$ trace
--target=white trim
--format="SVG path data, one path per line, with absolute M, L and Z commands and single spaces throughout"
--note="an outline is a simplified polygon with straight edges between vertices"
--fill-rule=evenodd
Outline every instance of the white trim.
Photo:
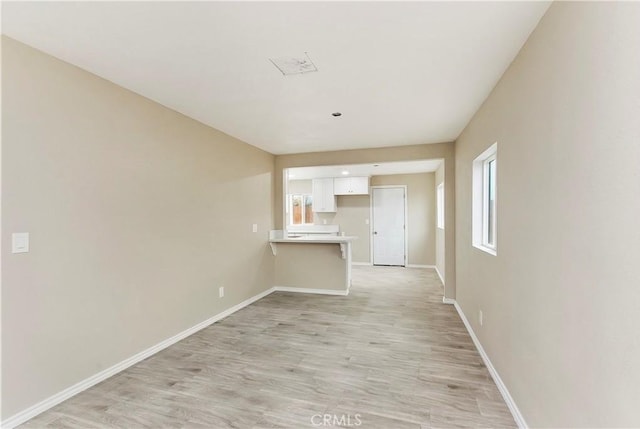
M 482 213 L 482 240 L 480 244 L 485 248 L 493 250 L 495 252 L 495 236 L 496 219 L 495 212 L 491 222 L 489 222 L 490 202 L 490 196 L 491 182 L 489 172 L 489 164 L 493 161 L 497 167 L 497 159 L 495 151 L 494 153 L 482 161 L 483 177 L 483 189 L 482 202 L 483 206 Z M 491 223 L 491 228 L 494 233 L 493 237 L 489 236 L 489 223 Z M 489 243 L 491 238 L 494 239 L 493 244 Z M 494 200 L 496 191 L 494 187 Z
M 437 274 L 438 275 L 443 286 L 444 288 L 445 283 L 444 279 L 437 266 L 434 267 Z
M 436 186 L 436 227 L 444 231 L 445 223 L 445 216 L 444 201 L 445 197 L 444 180 Z
M 288 203 L 287 199 L 288 191 L 289 168 L 283 168 L 282 173 L 282 181 L 283 179 L 282 187 L 283 191 L 282 206 L 282 211 L 283 215 L 282 220 L 282 228 L 285 232 L 287 230 L 288 208 Z
M 370 195 L 369 199 L 370 203 L 369 204 L 370 213 L 369 220 L 369 240 L 370 258 L 370 262 L 372 266 L 374 265 L 373 248 L 373 186 L 370 186 Z
M 336 295 L 345 296 L 349 294 L 349 290 L 342 290 L 320 289 L 306 288 L 298 287 L 278 286 L 274 286 L 272 289 L 275 291 L 287 292 L 300 293 L 319 294 L 330 295 Z
M 503 381 L 501 379 L 497 371 L 494 367 L 475 334 L 471 326 L 458 303 L 454 300 L 451 300 L 471 337 L 488 370 L 511 413 L 516 423 L 520 429 L 526 429 L 529 427 Z
M 456 301 L 455 299 L 443 297 L 443 303 L 446 304 L 451 305 L 455 305 Z
M 474 244 L 473 247 L 475 247 L 477 249 L 492 255 L 497 257 L 497 253 L 495 249 L 490 247 L 488 247 L 482 244 Z
M 4 429 L 11 429 L 23 423 L 62 402 L 122 371 L 159 352 L 189 336 L 234 313 L 277 290 L 272 287 L 218 314 L 167 339 L 116 364 L 85 379 L 14 415 L 1 422 L 0 427 Z
M 370 231 L 369 235 L 370 239 L 370 260 L 372 265 L 374 265 L 374 259 L 373 230 L 374 226 L 373 209 L 373 201 L 374 189 L 403 188 L 404 190 L 404 226 L 405 224 L 404 233 L 404 266 L 406 267 L 409 259 L 408 244 L 408 233 L 409 229 L 408 218 L 408 185 L 375 185 L 370 187 L 370 223 Z
M 435 265 L 429 265 L 411 264 L 407 264 L 406 267 L 409 268 L 419 268 L 430 269 L 434 269 L 436 268 Z
M 484 252 L 485 252 L 497 257 L 497 178 L 494 190 L 494 199 L 496 203 L 493 220 L 494 242 L 491 246 L 487 242 L 488 226 L 486 222 L 488 215 L 487 191 L 488 183 L 488 171 L 487 166 L 489 161 L 496 160 L 496 179 L 497 177 L 497 141 L 478 156 L 474 160 L 472 164 L 472 246 Z
M 355 266 L 372 266 L 371 262 L 352 262 L 352 265 Z

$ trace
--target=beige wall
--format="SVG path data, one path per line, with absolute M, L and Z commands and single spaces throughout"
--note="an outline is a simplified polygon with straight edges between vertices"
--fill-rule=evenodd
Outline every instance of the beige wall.
M 277 243 L 277 255 L 275 259 L 275 286 L 280 286 L 307 289 L 320 289 L 345 292 L 348 290 L 347 277 L 348 268 L 346 259 L 342 259 L 340 244 L 334 243 L 329 244 Z
M 365 222 L 370 216 L 369 195 L 342 195 L 337 197 L 337 211 L 335 214 L 323 213 L 316 214 L 320 219 L 324 218 L 328 218 L 327 223 L 331 223 L 340 225 L 340 231 L 350 236 L 355 236 L 359 238 L 352 242 L 352 261 L 358 263 L 368 263 L 370 259 L 370 249 L 369 245 L 370 231 L 370 226 Z
M 640 3 L 602 2 L 555 2 L 479 111 L 456 142 L 457 300 L 530 427 L 640 427 L 640 284 Z M 497 257 L 471 247 L 471 167 L 473 159 L 494 142 L 498 142 L 497 203 Z M 484 311 L 484 326 L 477 324 L 479 309 Z
M 267 242 L 267 231 L 272 228 L 273 156 L 70 65 L 4 37 L 2 41 L 2 185 L 2 391 L 3 419 L 273 286 L 274 261 Z M 24 254 L 10 254 L 11 232 L 30 232 L 31 252 Z M 218 286 L 225 286 L 226 297 L 218 299 Z M 259 225 L 260 233 L 251 233 L 252 222 Z
M 444 229 L 436 228 L 435 231 L 435 264 L 438 271 L 442 277 L 443 282 L 446 282 L 445 273 L 446 264 L 445 261 L 445 236 Z M 444 182 L 444 164 L 443 162 L 435 173 L 435 181 L 434 185 L 436 190 L 439 185 Z M 445 228 L 446 226 L 446 218 L 445 220 Z M 445 203 L 446 206 L 446 200 Z
M 426 159 L 443 159 L 445 166 L 445 204 L 446 208 L 445 231 L 446 257 L 448 262 L 446 268 L 446 279 L 445 296 L 449 298 L 455 298 L 455 232 L 454 227 L 455 211 L 454 186 L 455 180 L 454 143 L 441 143 L 394 147 L 309 153 L 276 156 L 275 165 L 275 181 L 281 185 L 275 187 L 275 223 L 279 229 L 283 227 L 283 204 L 282 185 L 283 169 L 294 167 L 355 164 L 360 163 L 372 163 Z
M 288 194 L 307 194 L 312 195 L 312 180 L 308 180 L 289 180 L 288 185 Z

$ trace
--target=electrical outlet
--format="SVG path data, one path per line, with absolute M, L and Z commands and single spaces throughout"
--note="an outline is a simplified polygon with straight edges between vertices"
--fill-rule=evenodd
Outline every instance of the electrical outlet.
M 219 297 L 222 298 L 224 297 L 224 287 L 219 287 Z
M 365 219 L 365 224 L 368 225 L 370 224 L 368 223 L 370 223 L 368 218 Z
M 483 324 L 483 311 L 481 310 L 479 310 L 479 323 L 481 327 Z
M 258 232 L 258 224 L 253 224 L 252 227 L 252 232 L 254 233 Z

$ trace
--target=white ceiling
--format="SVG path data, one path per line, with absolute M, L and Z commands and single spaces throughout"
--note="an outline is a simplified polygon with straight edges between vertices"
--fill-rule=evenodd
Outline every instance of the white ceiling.
M 454 141 L 504 72 L 546 10 L 549 2 L 2 2 L 2 33 L 78 66 L 260 148 L 276 154 Z M 319 71 L 284 77 L 268 58 L 304 55 L 306 51 Z M 343 112 L 340 118 L 330 116 L 335 111 Z
M 429 159 L 427 160 L 419 160 L 395 162 L 375 163 L 345 165 L 327 166 L 297 167 L 288 169 L 288 176 L 289 180 L 302 180 L 318 178 L 341 177 L 376 176 L 398 174 L 411 174 L 418 173 L 435 172 L 439 167 L 443 161 L 440 159 Z M 349 174 L 342 174 L 346 172 Z

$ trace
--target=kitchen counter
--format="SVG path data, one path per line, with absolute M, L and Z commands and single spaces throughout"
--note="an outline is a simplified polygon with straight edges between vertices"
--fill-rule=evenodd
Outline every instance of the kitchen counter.
M 322 234 L 303 234 L 297 233 L 290 235 L 281 230 L 275 230 L 270 233 L 269 243 L 273 254 L 276 258 L 276 284 L 281 290 L 302 291 L 343 295 L 348 294 L 351 281 L 351 242 L 357 239 L 357 237 Z
M 340 244 L 341 247 L 342 259 L 347 259 L 348 255 L 347 254 L 350 249 L 349 243 L 358 238 L 354 236 L 342 236 L 318 234 L 300 234 L 285 236 L 282 231 L 272 231 L 271 237 L 269 241 L 274 255 L 277 255 L 277 247 L 276 243 L 300 243 L 311 244 L 318 243 L 329 244 L 331 243 Z
M 311 234 L 298 234 L 292 236 L 276 238 L 271 238 L 270 241 L 272 243 L 287 243 L 291 242 L 310 243 L 345 243 L 350 242 L 358 238 L 354 236 L 339 236 L 333 235 Z

